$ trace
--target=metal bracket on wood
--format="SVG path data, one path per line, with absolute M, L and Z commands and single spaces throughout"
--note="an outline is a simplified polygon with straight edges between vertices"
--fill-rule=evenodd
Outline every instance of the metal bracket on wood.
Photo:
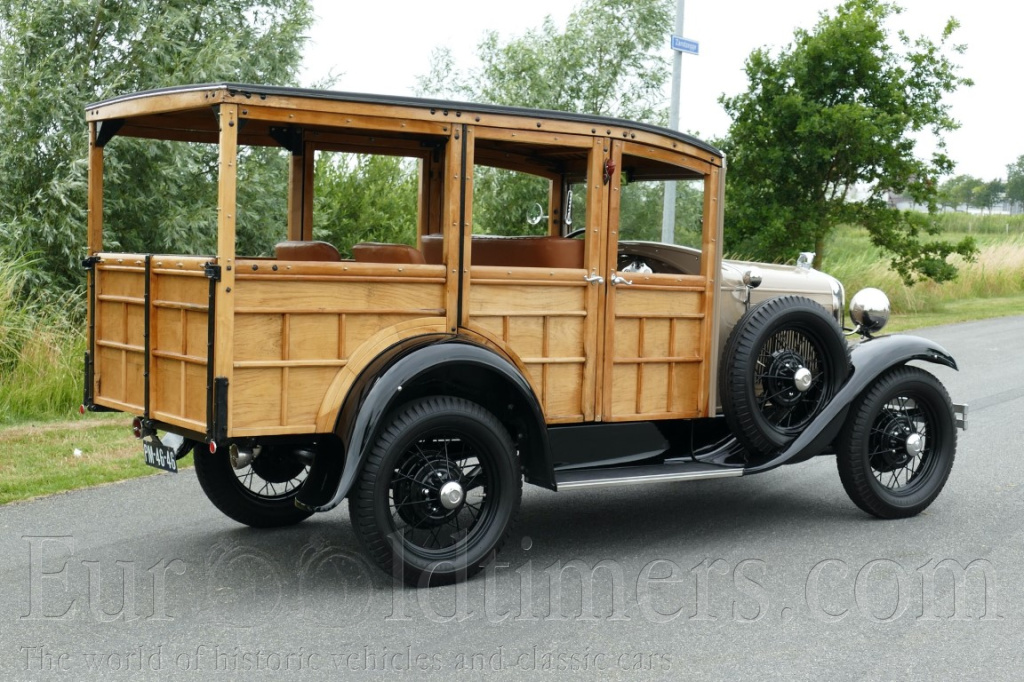
M 126 121 L 123 119 L 111 119 L 98 122 L 96 128 L 96 136 L 95 143 L 96 147 L 103 148 L 119 131 Z
M 281 126 L 271 126 L 268 132 L 270 137 L 285 149 L 291 152 L 293 156 L 301 156 L 303 152 L 303 131 L 299 128 L 292 126 L 283 127 Z
M 82 266 L 85 270 L 92 271 L 98 263 L 102 262 L 102 259 L 98 256 L 94 255 L 84 259 L 81 262 Z
M 216 282 L 221 281 L 221 266 L 208 261 L 203 267 L 205 276 L 209 279 Z
M 227 441 L 228 423 L 228 379 L 225 377 L 216 377 L 214 381 L 212 398 L 214 403 L 213 416 L 214 420 L 213 433 L 214 442 L 221 443 Z

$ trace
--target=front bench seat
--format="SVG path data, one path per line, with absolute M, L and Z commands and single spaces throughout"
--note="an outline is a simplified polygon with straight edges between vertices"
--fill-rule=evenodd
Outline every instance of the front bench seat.
M 550 236 L 505 236 L 473 235 L 471 242 L 471 260 L 474 265 L 511 267 L 584 268 L 584 240 Z M 422 237 L 424 255 L 427 263 L 440 263 L 442 251 L 442 234 L 429 234 Z

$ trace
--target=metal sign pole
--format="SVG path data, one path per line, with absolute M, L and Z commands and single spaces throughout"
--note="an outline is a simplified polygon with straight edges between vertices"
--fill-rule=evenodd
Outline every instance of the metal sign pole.
M 675 181 L 665 181 L 662 232 L 662 243 L 674 243 L 676 185 Z M 682 54 L 680 50 L 674 49 L 669 125 L 672 130 L 679 130 L 680 88 Z M 675 35 L 683 36 L 683 21 L 685 0 L 677 0 Z

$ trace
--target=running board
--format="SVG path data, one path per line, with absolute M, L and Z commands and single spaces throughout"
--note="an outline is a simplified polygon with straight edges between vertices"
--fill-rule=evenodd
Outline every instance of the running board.
M 743 475 L 743 469 L 696 462 L 673 463 L 611 468 L 555 471 L 557 491 L 580 488 L 653 483 L 689 480 L 704 480 L 722 478 L 738 477 Z

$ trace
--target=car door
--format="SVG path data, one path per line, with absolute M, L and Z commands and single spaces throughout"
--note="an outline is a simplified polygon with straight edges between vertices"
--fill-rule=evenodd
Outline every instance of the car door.
M 603 360 L 599 377 L 599 416 L 606 421 L 706 417 L 714 403 L 713 366 L 716 362 L 714 312 L 719 257 L 721 167 L 689 153 L 627 140 L 612 141 L 605 165 L 613 170 L 606 185 L 608 214 L 604 269 L 606 278 L 603 301 Z M 686 182 L 688 204 L 676 202 L 686 216 L 673 230 L 701 249 L 699 270 L 688 271 L 667 265 L 672 257 L 658 258 L 676 247 L 650 243 L 659 240 L 664 181 L 668 179 Z

